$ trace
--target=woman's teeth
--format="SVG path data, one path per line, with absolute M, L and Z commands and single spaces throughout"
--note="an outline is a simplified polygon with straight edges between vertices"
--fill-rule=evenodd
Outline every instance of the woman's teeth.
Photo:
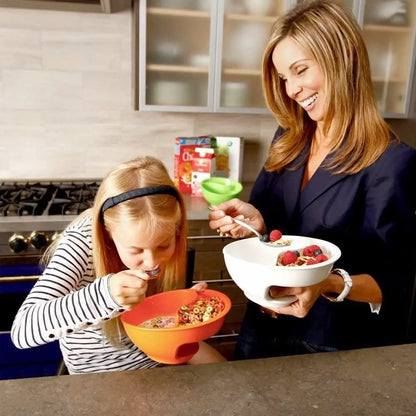
M 317 100 L 318 95 L 317 93 L 303 101 L 299 102 L 300 105 L 304 108 L 308 107 L 311 104 Z

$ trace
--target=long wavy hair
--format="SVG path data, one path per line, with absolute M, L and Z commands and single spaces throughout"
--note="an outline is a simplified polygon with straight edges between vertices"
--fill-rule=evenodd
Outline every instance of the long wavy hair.
M 147 156 L 137 158 L 119 165 L 105 176 L 96 194 L 93 208 L 83 212 L 73 223 L 77 221 L 82 217 L 92 216 L 92 245 L 93 265 L 95 278 L 99 278 L 112 273 L 116 273 L 126 269 L 119 256 L 115 245 L 111 237 L 111 231 L 127 218 L 133 221 L 144 222 L 150 240 L 155 232 L 160 231 L 172 230 L 175 234 L 175 251 L 165 269 L 164 275 L 156 280 L 155 293 L 185 287 L 186 259 L 186 241 L 187 233 L 186 210 L 185 203 L 179 191 L 178 198 L 168 194 L 159 194 L 132 199 L 121 203 L 102 213 L 101 208 L 104 202 L 109 198 L 134 189 L 162 185 L 175 186 L 162 162 L 154 157 Z M 124 332 L 119 318 L 115 318 L 104 323 L 104 332 L 111 343 L 120 347 Z M 59 241 L 55 241 L 45 255 L 46 262 L 50 258 Z
M 368 53 L 359 26 L 351 13 L 336 3 L 327 1 L 306 1 L 293 8 L 274 23 L 269 41 L 263 56 L 263 90 L 267 105 L 285 132 L 282 136 L 271 148 L 265 168 L 270 171 L 279 171 L 289 166 L 300 154 L 314 134 L 317 123 L 309 117 L 299 104 L 288 96 L 285 89 L 284 81 L 280 79 L 272 59 L 273 52 L 277 44 L 288 36 L 313 57 L 323 73 L 325 81 L 326 100 L 325 105 L 324 134 L 330 133 L 332 140 L 331 158 L 325 167 L 335 173 L 356 173 L 375 162 L 383 153 L 392 137 L 398 140 L 382 117 L 376 103 L 371 77 Z

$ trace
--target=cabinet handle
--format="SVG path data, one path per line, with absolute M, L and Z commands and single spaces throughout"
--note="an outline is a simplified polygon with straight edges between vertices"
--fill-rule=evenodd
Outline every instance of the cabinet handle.
M 219 334 L 211 336 L 209 339 L 216 339 L 225 338 L 238 337 L 239 333 L 231 333 L 227 334 Z
M 192 281 L 192 284 L 195 284 L 200 282 L 204 282 L 208 284 L 213 283 L 227 283 L 234 282 L 233 279 L 217 279 L 213 280 L 206 280 Z

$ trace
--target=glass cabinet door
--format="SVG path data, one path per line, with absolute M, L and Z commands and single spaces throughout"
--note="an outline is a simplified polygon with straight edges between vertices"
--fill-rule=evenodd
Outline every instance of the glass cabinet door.
M 380 108 L 386 117 L 405 116 L 408 112 L 410 99 L 411 83 L 413 76 L 415 56 L 414 48 L 416 19 L 416 5 L 415 1 L 366 0 L 365 5 L 363 23 L 364 36 L 370 57 L 373 81 L 376 98 Z
M 139 110 L 170 111 L 231 112 L 238 113 L 268 113 L 262 91 L 262 56 L 270 34 L 270 30 L 277 17 L 301 0 L 140 0 L 139 5 L 139 62 L 138 66 Z M 375 93 L 380 109 L 385 117 L 400 118 L 409 116 L 415 58 L 416 1 L 404 0 L 338 0 L 354 13 L 363 29 L 363 33 L 369 54 Z
M 210 14 L 215 12 L 215 2 L 210 0 L 149 0 L 140 2 L 140 9 L 141 21 L 146 23 L 139 28 L 139 109 L 146 109 L 149 105 L 155 110 L 171 110 L 200 111 L 208 108 L 213 94 L 209 94 L 213 83 L 210 69 L 214 64 L 212 47 L 213 41 L 213 20 Z
M 222 19 L 217 35 L 217 51 L 221 59 L 217 61 L 216 74 L 217 81 L 215 99 L 216 111 L 226 112 L 238 109 L 252 113 L 263 113 L 267 112 L 262 90 L 262 55 L 269 39 L 271 27 L 277 16 L 285 12 L 285 0 L 219 0 L 219 14 Z
M 347 8 L 351 10 L 352 11 L 354 11 L 354 0 L 339 0 L 339 3 L 343 5 Z
M 380 110 L 385 118 L 403 118 L 409 116 L 413 76 L 415 64 L 415 38 L 416 16 L 416 2 L 412 0 L 341 0 L 340 3 L 352 10 L 363 30 L 363 35 L 369 55 L 374 89 L 377 102 Z

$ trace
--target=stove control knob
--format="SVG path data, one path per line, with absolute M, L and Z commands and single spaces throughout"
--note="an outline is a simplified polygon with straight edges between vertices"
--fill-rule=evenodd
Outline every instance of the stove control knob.
M 34 231 L 30 234 L 29 238 L 29 242 L 32 247 L 36 249 L 41 249 L 47 246 L 49 242 L 49 238 L 48 237 L 45 233 L 36 231 Z
M 51 237 L 50 238 L 51 242 L 53 242 L 57 239 L 61 237 L 62 233 L 60 233 L 56 231 L 55 231 Z
M 13 252 L 16 253 L 20 253 L 25 250 L 26 250 L 28 246 L 28 242 L 26 238 L 24 236 L 14 233 L 10 238 L 8 242 L 9 249 Z

